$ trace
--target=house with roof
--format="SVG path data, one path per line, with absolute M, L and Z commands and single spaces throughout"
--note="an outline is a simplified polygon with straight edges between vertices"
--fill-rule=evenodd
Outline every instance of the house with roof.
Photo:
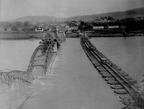
M 35 28 L 36 33 L 37 32 L 41 32 L 45 30 L 41 27 L 37 27 L 39 28 Z

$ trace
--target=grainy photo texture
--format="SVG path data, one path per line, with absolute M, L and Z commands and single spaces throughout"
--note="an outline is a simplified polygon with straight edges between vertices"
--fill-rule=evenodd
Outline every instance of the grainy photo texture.
M 144 109 L 144 0 L 0 0 L 0 109 Z

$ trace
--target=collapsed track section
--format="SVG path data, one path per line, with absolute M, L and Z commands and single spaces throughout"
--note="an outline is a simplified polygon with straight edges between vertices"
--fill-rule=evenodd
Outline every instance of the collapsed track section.
M 48 59 L 52 59 L 50 58 L 52 54 L 53 56 L 53 44 L 51 43 L 52 44 L 40 45 L 38 46 L 33 53 L 30 59 L 29 65 L 27 69 L 27 72 L 30 73 L 32 72 L 33 68 L 37 66 L 41 66 L 44 70 L 46 73 L 47 69 Z M 42 62 L 43 63 L 37 63 L 38 59 L 39 61 L 41 58 Z M 40 52 L 39 54 L 37 53 Z
M 10 69 L 0 71 L 0 83 L 2 83 L 3 85 L 3 83 L 8 85 L 11 86 L 13 82 L 18 80 L 19 81 L 25 82 L 27 83 L 31 83 L 31 82 L 34 78 L 32 73 L 34 68 L 38 67 L 42 67 L 45 74 L 46 74 L 48 68 L 51 63 L 53 57 L 56 52 L 55 50 L 54 52 L 54 46 L 55 48 L 60 46 L 61 41 L 58 36 L 56 38 L 56 34 L 53 32 L 49 32 L 47 33 L 46 33 L 41 41 L 37 47 L 34 51 L 30 59 L 29 64 L 26 71 L 14 70 L 8 70 Z M 55 46 L 56 45 L 58 46 Z
M 107 58 L 98 50 L 97 49 L 88 39 L 89 38 L 84 37 L 82 38 L 81 39 L 81 45 L 85 52 L 88 57 L 94 66 L 105 80 L 110 86 L 113 90 L 118 96 L 118 97 L 122 103 L 125 107 L 127 109 L 144 109 L 144 99 L 138 89 L 136 85 L 137 81 L 133 80 L 130 76 L 121 70 L 118 66 L 113 63 Z

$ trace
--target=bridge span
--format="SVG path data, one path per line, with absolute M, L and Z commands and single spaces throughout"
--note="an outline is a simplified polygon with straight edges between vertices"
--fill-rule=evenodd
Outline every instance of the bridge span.
M 6 69 L 0 71 L 0 87 L 1 85 L 0 94 L 0 107 L 3 109 L 18 109 L 20 105 L 26 101 L 31 95 L 41 89 L 38 86 L 42 87 L 42 84 L 40 84 L 46 81 L 40 81 L 40 77 L 46 77 L 46 73 L 47 74 L 51 73 L 51 68 L 55 58 L 57 54 L 57 50 L 58 50 L 64 38 L 62 34 L 62 38 L 60 35 L 61 33 L 50 31 L 49 32 L 45 34 L 38 46 L 34 51 L 31 57 L 28 65 L 26 70 L 25 71 L 15 70 Z M 44 84 L 48 84 L 47 82 Z

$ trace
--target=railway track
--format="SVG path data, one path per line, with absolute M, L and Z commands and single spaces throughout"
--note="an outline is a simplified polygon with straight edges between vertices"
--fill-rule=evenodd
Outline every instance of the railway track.
M 136 85 L 137 83 L 138 82 L 132 79 L 132 78 L 116 65 L 113 63 L 105 56 L 98 50 L 97 49 L 86 37 L 82 37 L 81 40 L 81 45 L 85 52 L 88 57 L 94 66 L 105 80 L 110 86 L 113 90 L 116 95 L 117 93 L 117 95 L 121 102 L 125 107 L 125 109 L 144 109 L 144 99 L 139 91 L 139 90 Z

